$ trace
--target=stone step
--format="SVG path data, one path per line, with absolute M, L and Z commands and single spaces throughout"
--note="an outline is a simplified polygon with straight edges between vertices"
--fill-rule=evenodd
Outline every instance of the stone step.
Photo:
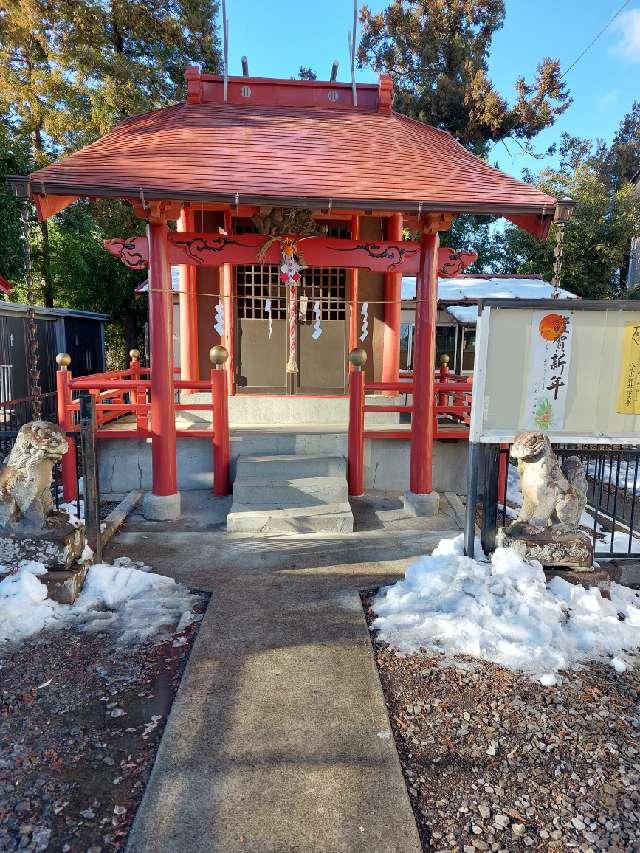
M 281 479 L 274 479 L 263 477 L 245 476 L 244 474 L 236 478 L 233 488 L 233 502 L 258 509 L 279 509 L 305 507 L 327 504 L 343 503 L 348 501 L 348 489 L 345 477 L 328 476 Z
M 346 478 L 346 459 L 341 456 L 302 454 L 283 454 L 281 455 L 240 455 L 237 460 L 236 467 L 236 480 L 247 477 L 271 481 L 284 481 L 294 478 L 321 477 L 339 477 Z
M 234 503 L 227 517 L 227 528 L 228 532 L 273 534 L 282 533 L 305 533 L 328 532 L 342 533 L 353 531 L 353 516 L 348 502 L 303 507 L 257 510 L 251 505 L 243 505 Z

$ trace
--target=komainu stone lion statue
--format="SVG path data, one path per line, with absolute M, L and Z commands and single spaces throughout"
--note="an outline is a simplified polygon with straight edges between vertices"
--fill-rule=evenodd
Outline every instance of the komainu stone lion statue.
M 524 502 L 515 524 L 525 524 L 538 529 L 560 524 L 566 527 L 577 528 L 586 504 L 587 482 L 581 460 L 576 456 L 566 457 L 561 465 L 554 453 L 547 435 L 536 432 L 522 432 L 515 437 L 510 454 L 517 462 Z
M 15 444 L 0 471 L 0 528 L 13 527 L 18 525 L 42 529 L 53 508 L 51 489 L 53 465 L 59 462 L 68 448 L 66 437 L 57 425 L 43 421 L 34 421 L 21 426 Z
M 579 456 L 566 457 L 561 464 L 553 451 L 548 436 L 538 432 L 523 432 L 515 436 L 510 455 L 517 459 L 523 502 L 518 518 L 507 527 L 499 530 L 496 539 L 497 545 L 512 548 L 525 560 L 537 560 L 543 567 L 554 568 L 566 567 L 574 571 L 591 571 L 593 566 L 593 550 L 591 537 L 579 524 L 586 503 L 587 481 Z

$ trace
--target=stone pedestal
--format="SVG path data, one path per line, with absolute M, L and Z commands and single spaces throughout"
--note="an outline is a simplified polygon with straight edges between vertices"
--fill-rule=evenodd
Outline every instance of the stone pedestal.
M 142 502 L 142 514 L 147 520 L 158 521 L 172 521 L 180 518 L 181 510 L 181 496 L 179 492 L 172 495 L 163 496 L 159 496 L 149 492 L 144 495 Z
M 406 512 L 416 517 L 434 517 L 438 515 L 439 509 L 439 495 L 436 491 L 426 494 L 418 494 L 410 491 L 406 491 L 403 497 L 404 508 Z
M 49 572 L 67 571 L 81 558 L 85 545 L 84 528 L 70 525 L 65 514 L 54 512 L 47 519 L 47 527 L 33 529 L 20 525 L 5 528 L 0 535 L 0 563 L 13 566 L 22 560 L 32 560 L 42 563 Z
M 73 604 L 76 600 L 82 589 L 89 567 L 88 563 L 87 565 L 75 565 L 68 571 L 51 571 L 39 576 L 39 580 L 47 586 L 47 597 L 61 604 Z
M 509 547 L 525 560 L 537 560 L 544 567 L 565 567 L 581 572 L 593 572 L 593 560 L 592 537 L 582 529 L 566 529 L 559 526 L 550 526 L 538 532 L 524 525 L 513 524 L 509 527 L 498 531 L 496 543 L 500 547 Z

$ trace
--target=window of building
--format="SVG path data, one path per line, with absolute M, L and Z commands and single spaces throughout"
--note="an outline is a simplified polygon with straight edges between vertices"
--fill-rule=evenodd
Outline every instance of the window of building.
M 399 365 L 401 370 L 408 370 L 412 369 L 413 357 L 413 338 L 415 326 L 412 324 L 406 323 L 401 325 L 400 334 L 400 360 Z
M 436 326 L 436 356 L 435 363 L 436 367 L 440 367 L 440 357 L 443 355 L 449 355 L 449 366 L 452 371 L 455 361 L 457 329 L 456 325 L 448 325 L 446 326 Z
M 476 327 L 464 327 L 462 335 L 462 372 L 472 372 L 474 368 L 475 358 L 475 347 Z

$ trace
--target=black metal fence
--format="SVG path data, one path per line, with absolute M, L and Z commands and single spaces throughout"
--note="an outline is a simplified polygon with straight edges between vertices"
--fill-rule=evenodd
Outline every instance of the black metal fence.
M 35 398 L 31 397 L 0 402 L 0 441 L 14 437 L 22 425 L 35 419 L 38 409 Z M 53 422 L 57 421 L 57 395 L 55 391 L 41 395 L 38 399 L 40 406 L 40 419 Z
M 582 520 L 582 526 L 591 531 L 595 558 L 640 559 L 640 446 L 567 445 L 554 445 L 554 451 L 560 460 L 570 456 L 578 456 L 583 464 L 588 482 L 587 505 Z M 507 473 L 502 490 L 497 496 L 498 512 L 498 524 L 503 527 L 518 514 L 520 497 L 519 490 L 519 477 L 514 463 L 509 460 L 509 446 L 502 446 L 497 450 L 498 464 Z

